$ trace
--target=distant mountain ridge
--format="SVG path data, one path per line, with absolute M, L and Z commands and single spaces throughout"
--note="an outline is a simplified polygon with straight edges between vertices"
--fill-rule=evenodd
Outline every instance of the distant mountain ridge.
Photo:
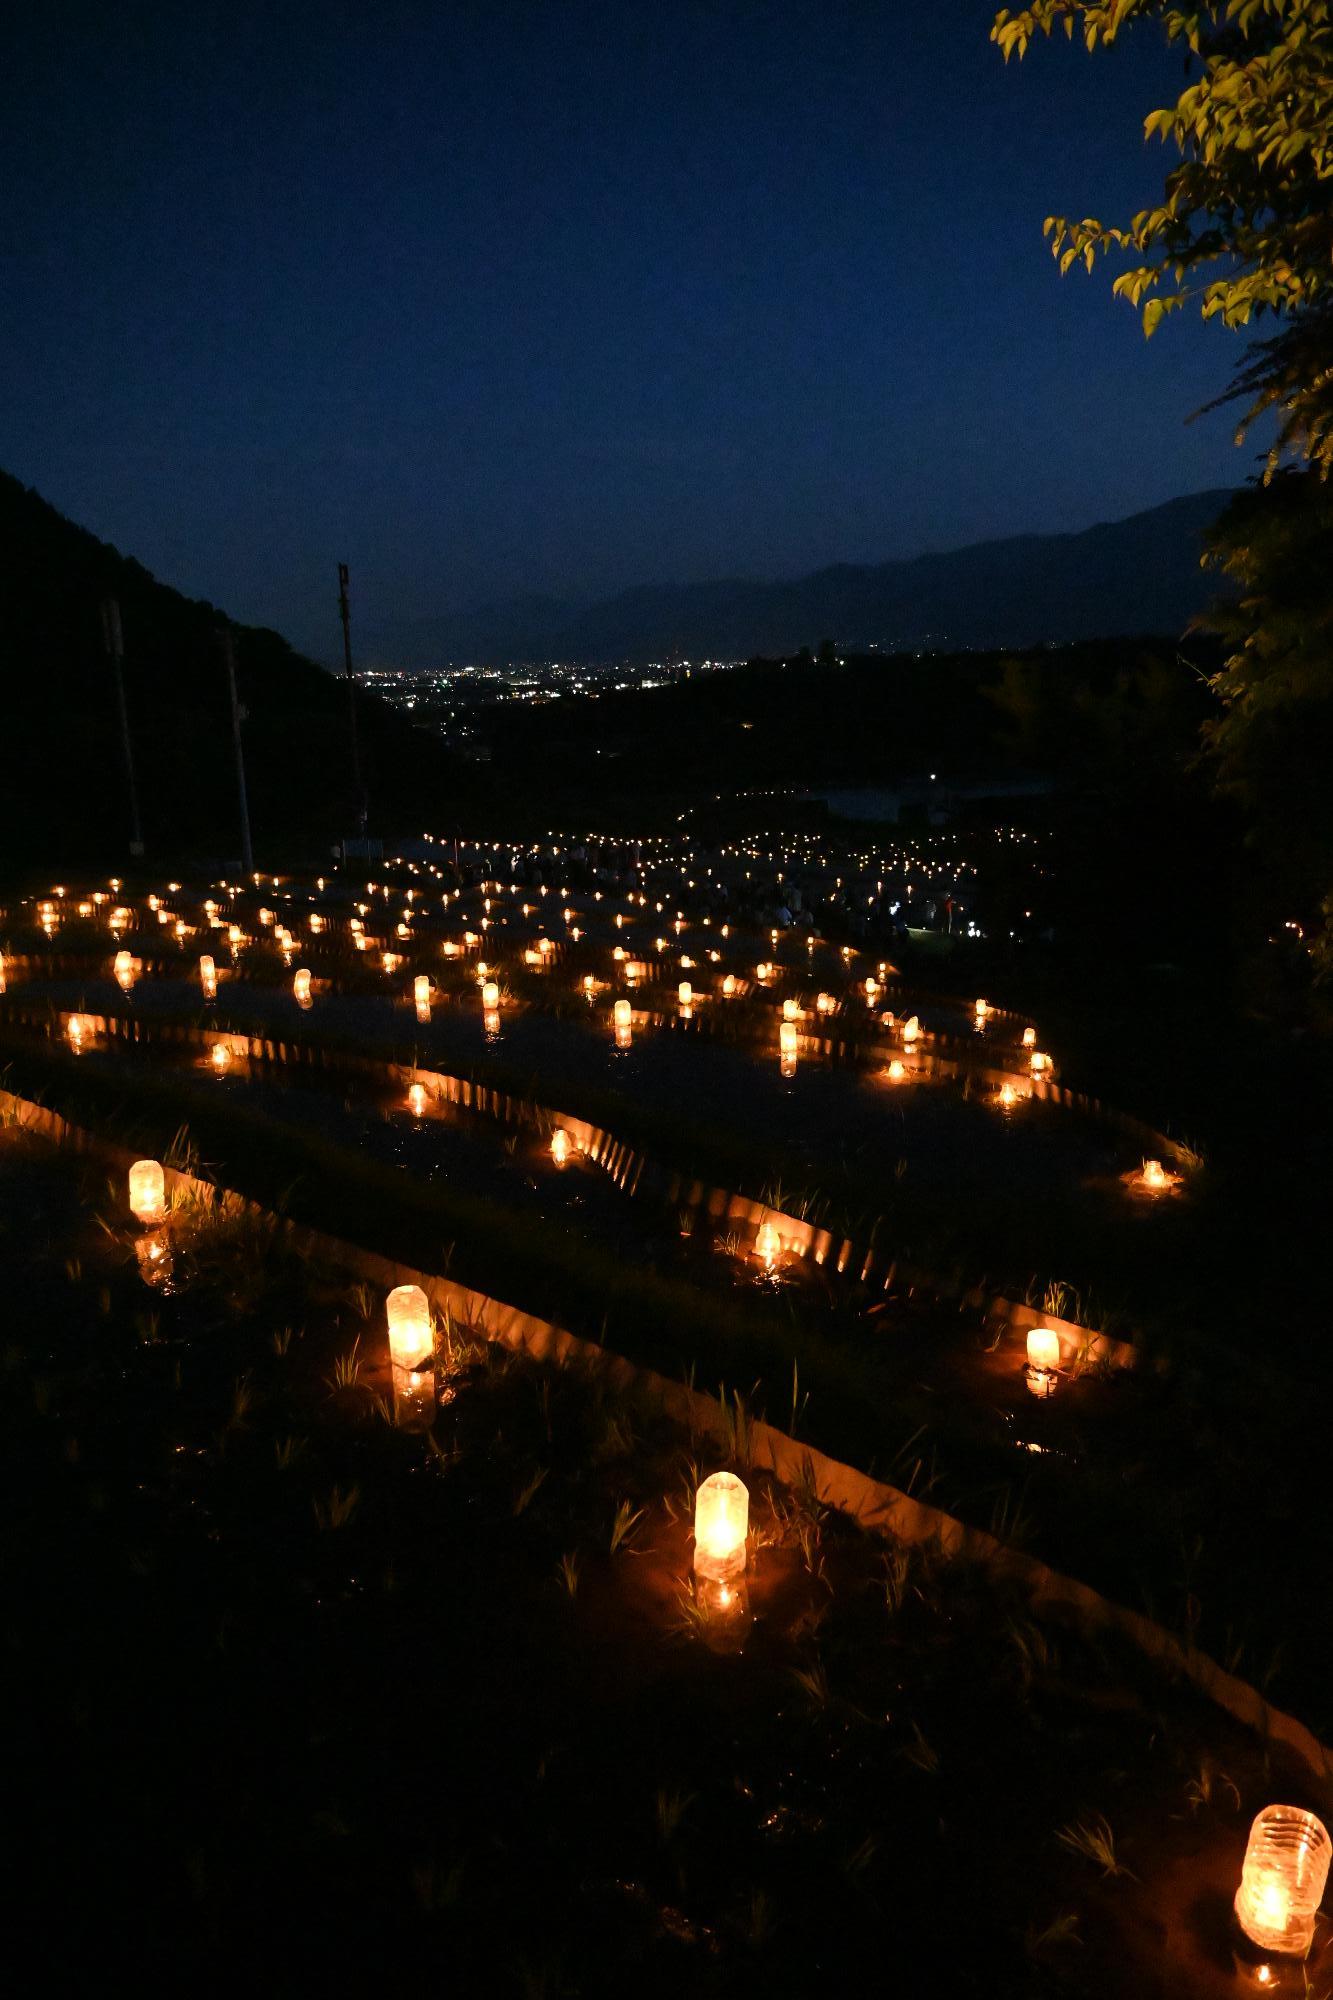
M 459 613 L 367 628 L 359 650 L 365 663 L 416 669 L 467 661 L 490 664 L 519 659 L 557 658 L 642 664 L 671 655 L 737 657 L 786 655 L 830 637 L 841 647 L 970 649 L 1069 642 L 1131 633 L 1178 633 L 1218 587 L 1199 567 L 1203 535 L 1233 497 L 1228 488 L 1184 496 L 1115 522 L 1057 535 L 1028 534 L 877 565 L 835 565 L 789 581 L 727 579 L 682 585 L 643 585 L 590 604 L 533 596 Z

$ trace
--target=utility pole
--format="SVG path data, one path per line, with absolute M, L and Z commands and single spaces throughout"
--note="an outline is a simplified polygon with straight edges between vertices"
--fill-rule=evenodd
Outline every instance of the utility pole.
M 218 629 L 219 642 L 227 674 L 237 781 L 243 870 L 247 876 L 253 876 L 254 870 L 241 726 L 247 715 L 238 700 L 236 683 L 233 635 L 230 626 L 223 624 Z
M 119 603 L 115 597 L 102 599 L 101 614 L 104 648 L 112 663 L 116 689 L 123 757 L 128 785 L 131 827 L 130 853 L 133 858 L 142 858 L 144 851 L 128 715 L 123 678 L 123 641 Z
M 347 563 L 338 563 L 339 592 L 339 612 L 343 633 L 345 668 L 347 687 L 354 802 L 361 838 L 365 838 L 368 816 L 368 800 L 362 778 L 359 749 L 356 707 L 356 683 L 350 643 L 350 612 L 348 592 L 349 572 Z

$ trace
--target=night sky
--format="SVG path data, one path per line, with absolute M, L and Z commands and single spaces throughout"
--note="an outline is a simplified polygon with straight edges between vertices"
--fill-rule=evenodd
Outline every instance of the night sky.
M 1059 279 L 1040 232 L 1050 208 L 1119 219 L 1154 195 L 1169 156 L 1140 140 L 1142 114 L 1177 94 L 1181 65 L 1147 32 L 1107 58 L 1050 43 L 1007 71 L 986 36 L 993 7 L 970 0 L 699 4 L 683 0 L 394 5 L 128 5 L 21 7 L 7 25 L 0 155 L 0 463 L 166 579 L 327 657 L 335 651 L 334 564 L 351 561 L 356 611 L 369 624 L 531 590 L 599 595 L 639 581 L 796 573 L 830 560 L 873 561 L 1006 533 L 1079 527 L 1248 473 L 1226 412 L 1185 427 L 1184 418 L 1225 382 L 1238 339 L 1178 316 L 1148 344 L 1102 272 Z

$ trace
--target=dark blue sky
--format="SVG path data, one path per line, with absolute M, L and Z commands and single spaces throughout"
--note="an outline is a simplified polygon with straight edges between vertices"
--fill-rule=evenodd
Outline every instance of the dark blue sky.
M 1105 57 L 1051 43 L 1007 71 L 986 37 L 993 8 L 976 0 L 718 0 L 417 4 L 150 4 L 23 7 L 9 26 L 0 146 L 0 463 L 167 579 L 327 655 L 335 649 L 334 563 L 352 562 L 356 613 L 368 623 L 527 590 L 602 594 L 636 581 L 797 572 L 831 560 L 871 561 L 1006 533 L 1080 526 L 1247 473 L 1225 412 L 1186 428 L 1183 418 L 1224 383 L 1238 340 L 1178 316 L 1148 344 L 1102 274 L 1059 279 L 1039 231 L 1049 208 L 1120 218 L 1159 189 L 1166 154 L 1140 141 L 1142 115 L 1179 89 L 1180 66 L 1147 34 Z

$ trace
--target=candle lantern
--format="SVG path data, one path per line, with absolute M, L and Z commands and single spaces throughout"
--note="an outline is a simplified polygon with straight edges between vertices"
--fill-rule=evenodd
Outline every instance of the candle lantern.
M 919 1038 L 920 1026 L 918 1015 L 913 1014 L 904 1022 L 902 1030 L 902 1038 L 905 1044 L 912 1044 Z
M 681 981 L 678 986 L 678 1001 L 682 1010 L 688 1012 L 692 1006 L 693 995 L 691 981 Z
M 769 1221 L 765 1221 L 759 1227 L 756 1234 L 756 1253 L 764 1265 L 767 1271 L 772 1272 L 782 1252 L 782 1241 L 775 1225 Z
M 733 1474 L 719 1471 L 711 1475 L 699 1485 L 696 1495 L 694 1526 L 694 1568 L 697 1575 L 716 1582 L 729 1581 L 743 1574 L 746 1566 L 749 1496 L 746 1485 Z
M 736 983 L 735 974 L 727 973 L 724 977 L 722 983 L 722 991 L 725 998 L 735 997 L 736 989 Z
M 499 1009 L 500 995 L 498 983 L 489 979 L 482 987 L 482 995 L 483 1007 L 486 1012 L 495 1012 Z
M 1026 1373 L 1027 1385 L 1031 1393 L 1041 1398 L 1049 1397 L 1055 1390 L 1061 1358 L 1059 1335 L 1051 1328 L 1034 1328 L 1029 1330 L 1026 1339 L 1027 1364 Z
M 204 998 L 210 1000 L 216 998 L 217 988 L 217 980 L 214 958 L 208 954 L 202 954 L 199 960 L 199 970 L 202 993 Z
M 395 1368 L 411 1371 L 424 1366 L 433 1357 L 434 1337 L 431 1310 L 425 1292 L 417 1285 L 402 1285 L 389 1292 L 385 1303 L 391 1359 Z
M 298 1004 L 303 1008 L 307 1008 L 312 1004 L 311 975 L 308 969 L 297 969 L 293 979 L 293 991 Z
M 1240 1927 L 1248 1939 L 1264 1951 L 1300 1957 L 1307 1956 L 1314 1938 L 1315 1921 L 1329 1872 L 1331 1846 L 1328 1830 L 1313 1813 L 1294 1806 L 1272 1805 L 1263 1809 L 1252 1823 L 1234 1908 Z
M 125 948 L 116 953 L 114 963 L 114 977 L 123 990 L 128 992 L 135 982 L 136 970 L 132 954 Z
M 1145 1188 L 1155 1192 L 1164 1190 L 1170 1183 L 1170 1178 L 1159 1160 L 1149 1159 L 1144 1162 L 1142 1173 L 1142 1182 Z
M 418 1009 L 424 1007 L 429 1010 L 431 996 L 430 981 L 428 975 L 420 974 L 414 978 L 414 999 Z
M 128 1176 L 129 1205 L 137 1220 L 147 1227 L 161 1222 L 166 1212 L 165 1176 L 163 1166 L 157 1160 L 145 1159 L 132 1164 Z
M 563 1128 L 557 1127 L 552 1136 L 550 1152 L 552 1159 L 557 1168 L 563 1168 L 568 1160 L 570 1149 L 570 1143 L 567 1131 Z
M 796 1022 L 800 1016 L 800 1008 L 799 1003 L 795 998 L 789 997 L 783 1000 L 783 1018 L 785 1022 Z
M 899 1058 L 895 1058 L 890 1061 L 888 1068 L 888 1076 L 890 1081 L 896 1083 L 905 1081 L 907 1073 L 904 1063 Z

